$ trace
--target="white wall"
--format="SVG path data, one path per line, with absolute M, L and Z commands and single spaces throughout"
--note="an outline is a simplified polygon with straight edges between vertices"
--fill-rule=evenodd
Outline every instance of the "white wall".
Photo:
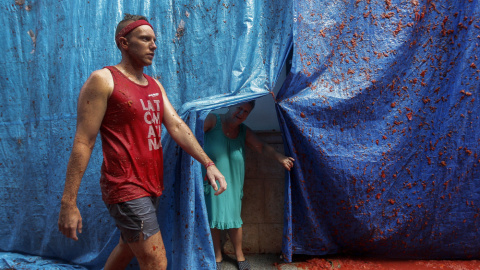
M 244 123 L 253 130 L 260 131 L 280 131 L 275 109 L 275 104 L 272 95 L 269 94 L 256 100 L 255 108 Z M 280 74 L 276 84 L 273 91 L 276 96 L 286 78 L 286 70 L 285 65 Z M 220 109 L 212 112 L 221 114 L 226 112 L 226 109 Z

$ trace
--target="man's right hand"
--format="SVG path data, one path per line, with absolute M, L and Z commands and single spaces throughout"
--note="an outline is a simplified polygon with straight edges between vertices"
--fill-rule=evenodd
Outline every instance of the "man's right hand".
M 225 191 L 227 187 L 227 182 L 226 184 L 225 178 L 220 172 L 215 165 L 210 165 L 206 170 L 206 179 L 210 184 L 215 191 L 215 195 L 218 195 Z M 217 179 L 220 185 L 220 188 L 218 188 L 216 183 Z
M 62 205 L 60 211 L 58 222 L 58 227 L 60 232 L 65 235 L 65 236 L 74 240 L 78 240 L 77 233 L 78 229 L 78 233 L 82 233 L 82 219 L 79 211 L 76 205 Z

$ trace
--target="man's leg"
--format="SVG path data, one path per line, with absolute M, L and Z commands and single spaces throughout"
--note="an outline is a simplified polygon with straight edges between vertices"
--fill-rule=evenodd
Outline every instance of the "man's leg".
M 125 243 L 123 241 L 120 236 L 120 238 L 119 242 L 117 245 L 111 253 L 105 265 L 104 270 L 114 270 L 125 269 L 133 258 L 135 256 L 134 255 L 129 246 Z
M 163 270 L 167 268 L 167 262 L 166 253 L 162 237 L 160 232 L 159 231 L 144 241 L 143 233 L 140 234 L 139 241 L 135 242 L 129 242 L 128 245 L 133 253 L 137 259 L 141 270 Z
M 116 204 L 107 204 L 110 214 L 115 220 L 117 226 L 121 233 L 121 239 L 119 243 L 112 252 L 105 265 L 105 269 L 124 269 L 135 255 L 142 269 L 166 269 L 167 262 L 165 249 L 157 221 L 156 208 L 158 204 L 158 197 L 144 197 Z
M 230 237 L 230 241 L 231 240 L 234 247 L 237 261 L 244 261 L 245 259 L 242 248 L 242 227 L 238 228 L 233 228 L 228 230 L 228 233 Z
M 221 262 L 223 259 L 221 251 L 221 230 L 217 229 L 211 229 L 212 238 L 214 249 L 216 260 L 216 262 Z

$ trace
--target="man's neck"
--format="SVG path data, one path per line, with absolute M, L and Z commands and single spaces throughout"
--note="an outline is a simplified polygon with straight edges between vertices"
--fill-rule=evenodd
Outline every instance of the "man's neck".
M 133 65 L 127 61 L 122 60 L 119 64 L 116 65 L 117 69 L 118 69 L 128 77 L 133 80 L 139 83 L 143 82 L 145 79 L 143 75 L 143 71 L 144 67 L 142 66 L 137 66 Z

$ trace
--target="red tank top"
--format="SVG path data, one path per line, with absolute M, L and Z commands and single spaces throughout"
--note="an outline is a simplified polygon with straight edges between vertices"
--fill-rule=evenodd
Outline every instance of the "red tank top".
M 144 74 L 149 84 L 144 86 L 135 83 L 129 79 L 115 67 L 109 66 L 114 82 L 114 89 L 108 101 L 105 115 L 100 128 L 102 142 L 103 158 L 100 183 L 104 202 L 108 204 L 114 204 L 148 196 L 161 196 L 163 189 L 163 152 L 161 142 L 161 128 L 164 108 L 162 94 L 160 88 L 153 78 Z

